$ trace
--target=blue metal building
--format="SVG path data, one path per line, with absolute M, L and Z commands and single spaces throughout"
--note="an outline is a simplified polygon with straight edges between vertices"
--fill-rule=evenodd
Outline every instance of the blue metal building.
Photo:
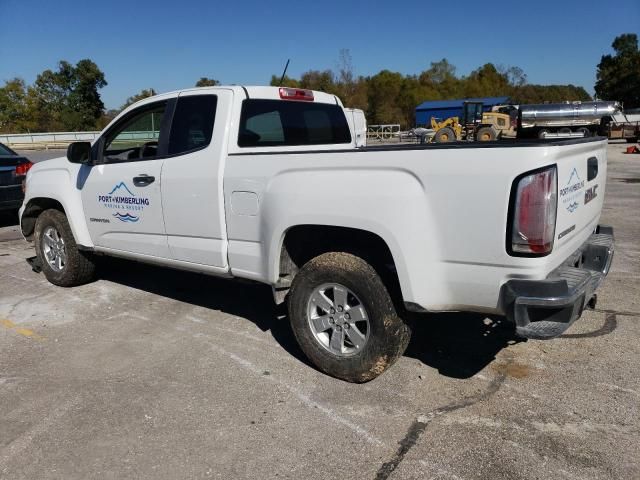
M 507 104 L 510 97 L 487 97 L 485 98 L 474 98 L 450 100 L 428 101 L 424 102 L 416 107 L 416 125 L 430 127 L 431 117 L 441 120 L 455 116 L 462 117 L 463 105 L 465 101 L 476 102 L 483 102 L 483 111 L 490 111 L 493 106 Z

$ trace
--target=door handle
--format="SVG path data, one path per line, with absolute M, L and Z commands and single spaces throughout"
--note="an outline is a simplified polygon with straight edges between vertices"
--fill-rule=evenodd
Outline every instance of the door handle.
M 139 187 L 143 187 L 147 186 L 155 181 L 155 177 L 145 174 L 141 174 L 141 175 L 134 177 L 133 180 L 134 185 Z

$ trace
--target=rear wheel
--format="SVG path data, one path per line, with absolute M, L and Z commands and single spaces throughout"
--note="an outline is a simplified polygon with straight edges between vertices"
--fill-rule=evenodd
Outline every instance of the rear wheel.
M 434 141 L 437 143 L 446 143 L 454 141 L 456 139 L 454 130 L 449 127 L 443 127 L 437 131 L 434 137 Z
M 495 130 L 491 127 L 483 127 L 479 129 L 478 130 L 476 134 L 476 140 L 479 141 L 494 141 L 497 139 L 497 135 Z
M 590 137 L 592 134 L 590 130 L 587 128 L 585 127 L 581 127 L 576 130 L 578 133 L 582 133 L 585 138 Z
M 49 282 L 59 286 L 68 287 L 80 285 L 91 281 L 95 274 L 95 265 L 89 254 L 79 251 L 66 217 L 62 212 L 54 209 L 44 211 L 38 218 L 35 227 L 35 244 L 36 252 L 42 264 L 42 270 Z
M 290 322 L 295 336 L 302 350 L 313 364 L 327 374 L 351 382 L 361 383 L 371 380 L 381 374 L 404 353 L 410 338 L 410 329 L 397 314 L 389 293 L 376 271 L 360 257 L 345 253 L 332 252 L 320 255 L 303 266 L 294 279 L 288 301 Z
M 551 132 L 547 129 L 543 129 L 538 132 L 538 137 L 539 139 L 543 139 L 546 138 L 546 135 Z

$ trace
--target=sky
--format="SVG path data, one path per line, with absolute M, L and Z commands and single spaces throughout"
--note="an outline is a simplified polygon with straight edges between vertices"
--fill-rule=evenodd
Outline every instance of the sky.
M 309 69 L 337 69 L 340 49 L 349 49 L 355 74 L 368 76 L 385 69 L 415 75 L 428 68 L 431 62 L 446 58 L 457 68 L 457 75 L 466 75 L 487 62 L 523 68 L 529 83 L 581 85 L 592 95 L 597 65 L 603 54 L 611 53 L 611 41 L 621 33 L 640 33 L 640 0 L 554 0 L 494 2 L 478 1 L 343 1 L 285 2 L 190 0 L 80 0 L 0 0 L 0 83 L 17 76 L 31 84 L 44 69 L 55 69 L 60 59 L 75 63 L 84 58 L 92 59 L 105 74 L 108 85 L 100 91 L 106 108 L 118 108 L 127 98 L 148 87 L 160 92 L 192 87 L 201 76 L 214 78 L 226 84 L 267 85 L 272 74 L 280 75 L 288 58 L 290 63 L 287 75 L 296 78 Z

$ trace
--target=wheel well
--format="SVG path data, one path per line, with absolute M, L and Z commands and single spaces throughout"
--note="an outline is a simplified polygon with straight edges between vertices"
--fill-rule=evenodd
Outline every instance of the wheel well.
M 29 201 L 21 217 L 21 229 L 24 236 L 30 240 L 33 235 L 37 218 L 44 211 L 50 209 L 55 209 L 65 213 L 64 209 L 61 203 L 56 200 L 48 198 L 34 198 Z
M 395 263 L 391 252 L 385 241 L 379 235 L 363 230 L 345 227 L 317 225 L 298 225 L 287 230 L 281 247 L 279 269 L 279 277 L 276 289 L 286 293 L 299 269 L 311 259 L 328 252 L 346 252 L 359 256 L 369 263 L 379 274 L 393 298 L 401 302 L 402 298 Z

